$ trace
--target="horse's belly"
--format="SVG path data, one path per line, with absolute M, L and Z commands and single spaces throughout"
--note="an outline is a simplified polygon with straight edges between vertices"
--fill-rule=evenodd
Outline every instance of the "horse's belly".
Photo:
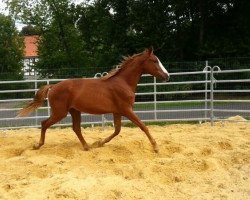
M 110 108 L 112 107 L 109 107 L 105 106 L 107 107 L 96 105 L 79 105 L 81 106 L 77 106 L 74 108 L 82 112 L 92 114 L 101 114 L 110 113 L 114 113 L 114 109 Z
M 84 95 L 75 99 L 74 104 L 71 106 L 78 110 L 82 112 L 93 114 L 100 114 L 111 113 L 115 112 L 115 105 L 112 101 L 110 97 L 109 99 L 108 97 L 97 92 L 98 93 L 90 94 L 89 94 L 85 96 Z

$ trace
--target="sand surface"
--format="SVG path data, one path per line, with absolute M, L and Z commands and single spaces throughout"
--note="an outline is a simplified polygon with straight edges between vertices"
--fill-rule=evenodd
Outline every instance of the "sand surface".
M 250 199 L 250 123 L 217 122 L 212 128 L 209 124 L 178 124 L 162 126 L 147 126 L 160 147 L 160 154 L 154 153 L 145 135 L 137 128 L 122 128 L 121 134 L 103 147 L 92 149 L 88 152 L 84 151 L 73 131 L 69 128 L 56 128 L 47 130 L 46 144 L 39 150 L 32 150 L 32 145 L 38 141 L 40 134 L 40 129 L 0 130 L 0 199 L 25 199 L 29 200 L 52 199 L 91 199 L 101 200 L 124 199 L 128 200 L 143 199 L 149 200 L 184 199 L 222 199 L 243 200 Z M 85 138 L 88 143 L 92 143 L 111 134 L 114 128 L 108 127 L 103 131 L 98 128 L 83 128 Z

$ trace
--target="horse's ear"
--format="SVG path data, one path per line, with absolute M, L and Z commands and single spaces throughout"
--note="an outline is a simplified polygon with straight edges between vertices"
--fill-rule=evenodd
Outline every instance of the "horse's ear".
M 147 49 L 146 50 L 147 53 L 150 57 L 153 53 L 153 47 L 151 47 Z

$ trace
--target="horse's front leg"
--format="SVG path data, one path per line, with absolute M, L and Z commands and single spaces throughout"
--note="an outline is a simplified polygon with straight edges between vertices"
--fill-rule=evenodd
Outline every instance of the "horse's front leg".
M 116 136 L 120 133 L 121 127 L 121 115 L 117 114 L 113 114 L 114 119 L 114 123 L 115 129 L 114 133 L 108 137 L 102 140 L 95 142 L 90 146 L 94 147 L 99 147 L 103 146 L 106 143 L 110 141 Z
M 155 140 L 151 135 L 148 130 L 148 129 L 145 125 L 133 111 L 134 110 L 130 109 L 125 113 L 125 116 L 141 129 L 146 135 L 148 138 L 152 146 L 153 146 L 153 150 L 157 153 L 159 152 L 159 149 L 157 144 Z

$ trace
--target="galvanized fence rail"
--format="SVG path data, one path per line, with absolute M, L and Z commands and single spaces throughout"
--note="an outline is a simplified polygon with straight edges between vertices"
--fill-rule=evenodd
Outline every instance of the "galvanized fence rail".
M 142 76 L 142 80 L 138 85 L 138 91 L 136 94 L 136 100 L 134 109 L 137 114 L 144 121 L 154 122 L 157 121 L 200 121 L 210 121 L 212 126 L 215 120 L 227 120 L 229 116 L 240 115 L 249 119 L 250 115 L 250 79 L 237 79 L 231 80 L 223 79 L 219 79 L 221 74 L 244 73 L 248 73 L 250 78 L 250 69 L 234 70 L 222 70 L 217 66 L 211 67 L 206 65 L 203 71 L 187 72 L 170 73 L 171 78 L 171 82 L 165 83 L 157 82 L 156 78 L 146 75 Z M 49 117 L 50 113 L 49 101 L 29 117 L 16 118 L 16 113 L 23 107 L 24 103 L 30 102 L 40 85 L 56 83 L 65 79 L 49 79 L 47 80 L 32 80 L 10 81 L 0 81 L 0 86 L 6 86 L 6 89 L 0 91 L 0 129 L 24 128 L 29 127 L 40 127 L 41 121 Z M 104 128 L 104 124 L 108 122 L 112 123 L 112 115 L 108 114 L 99 116 L 86 114 L 82 114 L 82 124 L 92 124 L 90 125 L 101 124 Z M 245 83 L 244 88 L 230 89 L 216 89 L 219 84 L 230 84 Z M 65 119 L 58 123 L 59 126 L 66 126 L 71 125 L 71 119 L 69 115 Z M 23 84 L 28 88 L 16 89 L 9 89 Z M 106 74 L 96 73 L 96 78 Z M 196 80 L 185 80 L 191 76 Z M 244 94 L 238 98 L 236 94 Z M 224 94 L 234 94 L 228 97 Z M 143 79 L 150 79 L 150 81 L 143 81 Z M 219 94 L 223 98 L 216 98 Z M 176 81 L 178 76 L 180 81 Z M 127 121 L 124 117 L 122 121 Z M 184 88 L 188 85 L 188 89 Z

